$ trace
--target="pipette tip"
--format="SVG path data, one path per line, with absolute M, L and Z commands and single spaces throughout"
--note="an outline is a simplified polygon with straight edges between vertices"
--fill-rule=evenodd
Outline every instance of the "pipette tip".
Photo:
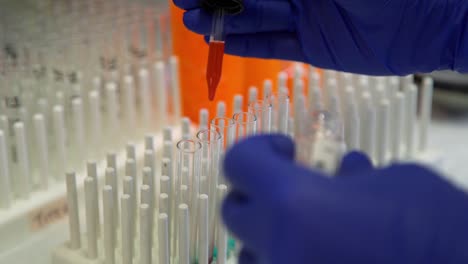
M 220 41 L 210 41 L 209 48 L 209 52 L 207 70 L 206 77 L 208 88 L 209 100 L 213 102 L 216 92 L 217 88 L 219 84 L 221 77 L 223 59 L 224 51 L 224 42 Z
M 217 78 L 209 77 L 207 79 L 208 84 L 209 96 L 209 100 L 212 101 L 214 100 L 216 93 L 217 87 L 219 82 L 220 81 L 215 79 Z

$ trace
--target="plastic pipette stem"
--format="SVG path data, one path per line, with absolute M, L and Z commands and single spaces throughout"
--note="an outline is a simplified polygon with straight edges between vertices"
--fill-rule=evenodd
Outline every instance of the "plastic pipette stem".
M 216 92 L 221 76 L 224 51 L 223 27 L 224 17 L 224 11 L 221 9 L 219 9 L 214 12 L 213 17 L 212 31 L 210 36 L 209 49 L 208 62 L 206 76 L 208 86 L 209 98 L 210 101 L 214 100 Z

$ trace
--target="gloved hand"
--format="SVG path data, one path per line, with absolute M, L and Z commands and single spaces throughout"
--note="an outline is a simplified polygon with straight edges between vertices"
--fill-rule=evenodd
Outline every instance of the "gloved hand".
M 401 75 L 418 72 L 430 72 L 437 69 L 451 69 L 463 72 L 468 71 L 468 0 L 426 0 L 422 1 L 412 0 L 244 0 L 245 8 L 244 12 L 236 16 L 227 17 L 225 23 L 226 44 L 225 51 L 230 54 L 250 57 L 271 58 L 301 61 L 323 68 L 360 73 L 380 75 L 396 74 Z M 211 30 L 211 15 L 199 8 L 199 0 L 173 0 L 176 5 L 188 11 L 184 16 L 184 23 L 191 31 L 208 36 Z
M 224 164 L 225 174 L 233 188 L 224 201 L 222 213 L 226 225 L 243 243 L 239 264 L 261 263 L 270 264 L 332 263 L 387 264 L 435 264 L 468 263 L 468 196 L 431 171 L 419 166 L 410 164 L 397 164 L 384 169 L 373 169 L 366 157 L 355 152 L 346 156 L 335 178 L 329 178 L 316 171 L 309 170 L 293 163 L 294 147 L 290 140 L 281 136 L 261 136 L 248 139 L 235 146 L 227 153 Z

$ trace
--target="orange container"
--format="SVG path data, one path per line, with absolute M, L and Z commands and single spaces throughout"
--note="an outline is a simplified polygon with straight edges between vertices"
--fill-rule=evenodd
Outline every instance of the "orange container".
M 246 59 L 245 73 L 244 71 L 245 77 L 245 84 L 246 88 L 252 86 L 256 86 L 259 90 L 259 96 L 263 97 L 262 90 L 263 84 L 265 79 L 270 79 L 274 83 L 276 83 L 277 76 L 280 71 L 284 69 L 284 62 L 277 60 L 271 60 L 251 58 Z M 273 86 L 276 88 L 276 85 Z

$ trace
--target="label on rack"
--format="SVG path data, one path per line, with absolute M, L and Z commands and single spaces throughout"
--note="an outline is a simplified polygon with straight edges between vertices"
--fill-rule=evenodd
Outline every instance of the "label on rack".
M 30 212 L 29 216 L 29 220 L 30 226 L 31 231 L 35 232 L 39 231 L 53 223 L 54 223 L 62 219 L 68 215 L 68 210 L 67 201 L 65 198 L 61 198 L 41 207 Z

